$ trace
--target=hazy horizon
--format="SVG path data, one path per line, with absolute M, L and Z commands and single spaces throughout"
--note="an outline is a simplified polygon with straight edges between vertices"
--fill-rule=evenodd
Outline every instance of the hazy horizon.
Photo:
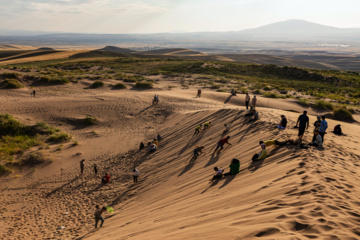
M 199 0 L 195 2 L 188 0 L 141 0 L 137 1 L 123 0 L 20 0 L 14 1 L 0 0 L 0 29 L 54 32 L 93 33 L 110 33 L 114 34 L 127 33 L 195 32 L 236 31 L 258 27 L 276 22 L 294 19 L 300 19 L 319 24 L 343 28 L 359 28 L 360 16 L 357 11 L 360 7 L 360 3 L 353 0 L 342 0 L 341 5 L 322 0 L 314 1 L 307 0 L 299 1 L 271 0 Z

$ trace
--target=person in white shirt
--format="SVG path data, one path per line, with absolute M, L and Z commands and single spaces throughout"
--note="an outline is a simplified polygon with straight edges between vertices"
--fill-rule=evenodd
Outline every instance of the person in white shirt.
M 132 171 L 133 178 L 133 182 L 136 183 L 138 182 L 138 178 L 140 173 L 135 167 Z

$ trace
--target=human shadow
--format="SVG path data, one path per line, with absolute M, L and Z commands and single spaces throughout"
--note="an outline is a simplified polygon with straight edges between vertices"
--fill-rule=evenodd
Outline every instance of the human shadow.
M 230 101 L 233 96 L 232 93 L 224 102 L 224 104 L 226 104 Z
M 189 147 L 194 145 L 201 139 L 205 132 L 203 131 L 201 131 L 201 132 L 195 135 L 193 135 L 186 145 L 179 151 L 178 155 L 180 155 L 184 153 Z
M 204 167 L 207 167 L 214 164 L 219 160 L 221 153 L 221 151 L 217 151 L 216 153 L 212 153 L 211 156 L 210 160 L 208 162 Z
M 79 176 L 76 176 L 76 177 L 67 183 L 57 188 L 50 192 L 51 193 L 46 194 L 46 197 L 48 197 L 54 194 L 62 189 L 76 181 L 78 178 L 79 180 Z
M 238 174 L 234 174 L 230 175 L 226 175 L 224 176 L 225 180 L 222 186 L 219 187 L 219 189 L 223 188 L 224 187 L 230 183 L 230 182 L 234 180 L 237 175 Z
M 195 164 L 196 158 L 192 157 L 188 163 L 182 171 L 178 176 L 179 177 L 181 176 L 190 170 Z
M 211 182 L 213 183 L 209 184 L 211 185 L 209 186 L 202 192 L 200 193 L 202 194 L 206 192 L 206 191 L 212 187 L 213 187 L 218 184 L 219 180 L 220 179 L 217 179 Z
M 264 158 L 263 160 L 253 161 L 251 163 L 248 168 L 252 173 L 259 169 L 262 165 L 264 162 Z
M 76 240 L 80 240 L 84 239 L 89 235 L 99 230 L 99 227 L 98 229 L 94 229 L 92 230 L 80 237 L 76 238 Z
M 155 104 L 151 105 L 145 108 L 138 112 L 135 116 L 137 116 L 144 112 L 145 111 L 155 106 L 157 104 L 153 105 Z

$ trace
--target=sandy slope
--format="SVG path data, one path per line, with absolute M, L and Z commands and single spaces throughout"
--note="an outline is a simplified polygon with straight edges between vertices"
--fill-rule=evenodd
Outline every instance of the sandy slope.
M 94 91 L 64 92 L 57 95 L 53 91 L 44 92 L 40 99 L 30 99 L 25 91 L 8 91 L 2 95 L 0 111 L 11 113 L 27 122 L 46 121 L 65 129 L 80 141 L 80 145 L 54 154 L 56 163 L 33 172 L 24 168 L 19 179 L 2 179 L 0 198 L 1 207 L 0 238 L 9 239 L 217 239 L 307 239 L 311 238 L 328 239 L 358 239 L 360 234 L 359 188 L 358 141 L 360 133 L 358 124 L 341 123 L 346 136 L 326 135 L 325 150 L 321 151 L 316 149 L 303 150 L 291 145 L 277 148 L 269 148 L 270 156 L 262 162 L 251 164 L 251 156 L 259 151 L 258 140 L 275 139 L 284 140 L 296 137 L 296 131 L 290 128 L 284 131 L 274 129 L 281 113 L 288 117 L 290 127 L 294 125 L 299 113 L 287 111 L 303 111 L 300 106 L 290 101 L 259 98 L 260 121 L 248 123 L 243 110 L 243 96 L 228 98 L 228 94 L 205 92 L 200 100 L 193 97 L 193 91 L 161 91 L 160 104 L 155 106 L 148 105 L 154 92 L 127 91 L 118 93 Z M 233 156 L 241 160 L 241 173 L 209 185 L 214 166 L 227 168 Z M 93 232 L 93 209 L 95 204 L 114 206 L 115 214 L 106 214 L 107 219 L 103 228 Z M 140 141 L 148 141 L 159 132 L 164 136 L 159 150 L 153 154 L 134 151 Z M 226 147 L 221 154 L 212 154 L 215 144 L 222 137 L 223 123 L 230 124 L 231 147 Z M 111 185 L 99 186 L 99 177 L 92 174 L 90 167 L 94 163 L 98 163 L 101 173 L 108 172 L 114 177 Z M 86 128 L 74 120 L 87 115 L 93 115 L 100 119 L 100 124 Z M 194 126 L 211 120 L 214 126 L 192 139 Z M 132 184 L 129 172 L 135 165 L 142 173 L 139 184 Z M 205 145 L 205 153 L 195 161 L 190 161 L 195 145 Z M 87 168 L 84 177 L 78 178 L 78 163 L 81 158 L 87 158 Z M 312 127 L 305 137 L 308 142 L 311 137 Z M 338 122 L 329 119 L 330 129 Z M 96 137 L 90 134 L 93 129 L 100 134 Z M 65 168 L 65 173 L 61 175 L 59 168 Z M 77 152 L 82 152 L 81 156 L 72 156 Z M 64 230 L 56 230 L 60 226 L 65 226 Z M 311 123 L 316 119 L 310 116 Z

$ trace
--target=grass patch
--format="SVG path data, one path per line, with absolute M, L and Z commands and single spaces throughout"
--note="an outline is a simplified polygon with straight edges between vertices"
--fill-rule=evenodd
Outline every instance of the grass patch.
M 47 139 L 48 142 L 55 143 L 61 143 L 70 141 L 72 137 L 68 134 L 64 132 L 61 132 L 53 134 Z
M 125 85 L 122 83 L 118 83 L 116 84 L 111 88 L 116 89 L 126 89 L 127 88 L 126 85 Z
M 298 104 L 305 107 L 309 107 L 310 105 L 310 103 L 306 100 L 308 99 L 299 99 L 297 102 Z
M 88 125 L 93 125 L 97 123 L 98 121 L 95 117 L 89 116 L 87 116 L 87 117 L 83 119 L 83 122 Z
M 153 87 L 153 83 L 151 82 L 138 82 L 135 84 L 135 88 L 140 89 L 152 89 Z
M 2 86 L 3 84 L 4 88 L 11 89 L 15 89 L 24 88 L 24 85 L 19 82 L 18 80 L 14 79 L 5 79 L 4 81 L 3 79 Z
M 91 86 L 91 88 L 99 88 L 104 86 L 104 82 L 102 81 L 95 81 Z
M 9 168 L 1 164 L 0 165 L 0 176 L 3 176 L 11 174 L 13 171 Z
M 43 134 L 52 134 L 60 132 L 61 130 L 52 126 L 45 124 L 47 123 L 41 122 L 37 122 L 35 128 L 36 126 L 37 131 Z
M 338 120 L 352 121 L 353 119 L 352 113 L 348 110 L 344 108 L 338 108 L 340 109 L 335 109 L 333 113 L 334 118 Z
M 334 106 L 329 102 L 328 102 L 321 100 L 317 100 L 314 105 L 313 108 L 321 110 L 334 110 Z
M 4 78 L 16 79 L 21 75 L 18 73 L 13 72 L 11 73 L 4 73 L 0 74 L 1 77 Z
M 20 163 L 20 165 L 25 165 L 32 166 L 46 163 L 50 163 L 54 161 L 53 160 L 45 156 L 46 155 L 42 152 L 40 152 L 32 154 L 27 157 L 22 159 Z

